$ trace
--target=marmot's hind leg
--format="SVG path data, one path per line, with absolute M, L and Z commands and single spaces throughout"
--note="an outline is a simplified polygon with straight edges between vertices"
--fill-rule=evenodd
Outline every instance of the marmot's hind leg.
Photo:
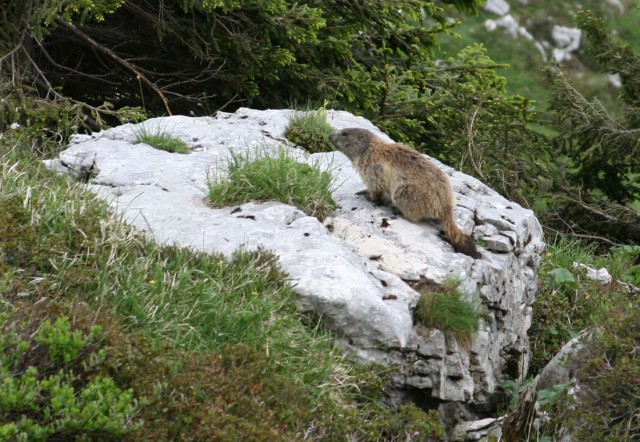
M 416 196 L 421 195 L 421 191 L 416 185 L 406 184 L 397 188 L 391 196 L 393 204 L 401 211 L 402 215 L 410 221 L 415 223 L 419 222 L 425 218 L 425 214 L 423 209 L 416 199 Z

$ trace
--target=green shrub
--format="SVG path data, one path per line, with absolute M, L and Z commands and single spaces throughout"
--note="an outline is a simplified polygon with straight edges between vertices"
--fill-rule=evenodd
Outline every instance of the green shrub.
M 540 371 L 564 344 L 584 330 L 595 326 L 607 316 L 608 308 L 627 301 L 626 289 L 615 282 L 606 284 L 587 278 L 585 269 L 575 267 L 573 263 L 580 263 L 595 268 L 607 268 L 615 280 L 624 280 L 625 276 L 633 274 L 633 255 L 615 251 L 597 256 L 595 246 L 569 237 L 559 236 L 554 240 L 549 242 L 539 268 L 539 286 L 534 305 L 532 323 L 529 333 L 532 351 L 530 374 L 535 375 Z
M 93 108 L 82 103 L 60 97 L 55 100 L 48 100 L 32 95 L 33 90 L 28 87 L 21 89 L 16 87 L 15 83 L 0 73 L 0 135 L 0 158 L 12 151 L 16 151 L 22 155 L 35 157 L 41 160 L 55 155 L 64 149 L 73 134 L 100 129 L 106 124 L 102 118 L 107 116 L 115 123 L 120 122 L 139 121 L 145 117 L 138 107 L 125 107 L 115 110 L 109 103 Z
M 295 112 L 289 116 L 289 122 L 284 134 L 291 141 L 301 146 L 310 153 L 329 152 L 335 150 L 327 137 L 335 130 L 327 121 L 327 116 L 326 109 L 321 108 L 316 111 L 299 111 Z
M 471 303 L 463 298 L 463 294 L 459 291 L 457 283 L 448 281 L 438 290 L 428 293 L 422 293 L 419 299 L 414 313 L 417 321 L 424 326 L 437 329 L 453 335 L 462 346 L 469 346 L 479 327 L 481 315 L 475 309 Z
M 570 367 L 577 380 L 577 386 L 569 395 L 565 395 L 557 405 L 548 408 L 550 419 L 543 429 L 547 434 L 557 434 L 560 429 L 566 429 L 574 440 L 613 442 L 628 442 L 640 440 L 640 355 L 638 351 L 638 342 L 640 342 L 640 306 L 637 301 L 622 303 L 609 309 L 603 322 L 598 326 L 574 359 Z
M 121 389 L 110 376 L 95 374 L 105 358 L 104 350 L 100 348 L 101 329 L 95 326 L 85 332 L 81 330 L 73 330 L 68 317 L 60 316 L 53 322 L 45 319 L 21 318 L 18 311 L 10 310 L 0 316 L 0 383 L 3 387 L 0 391 L 0 440 L 35 441 L 54 440 L 110 440 L 123 437 L 133 431 L 139 424 L 135 418 L 140 408 L 131 389 Z
M 323 219 L 337 206 L 331 194 L 334 183 L 332 175 L 327 171 L 323 171 L 319 167 L 297 162 L 295 158 L 281 147 L 278 154 L 274 156 L 269 155 L 265 152 L 253 154 L 232 154 L 228 164 L 228 176 L 221 178 L 209 177 L 208 184 L 209 190 L 208 194 L 210 202 L 217 207 L 235 204 L 242 204 L 253 200 L 262 201 L 274 200 L 293 205 L 297 207 L 308 215 Z
M 173 153 L 177 153 L 186 154 L 191 152 L 188 144 L 181 139 L 173 136 L 158 127 L 151 129 L 148 125 L 143 123 L 136 130 L 136 142 L 147 144 L 157 149 Z

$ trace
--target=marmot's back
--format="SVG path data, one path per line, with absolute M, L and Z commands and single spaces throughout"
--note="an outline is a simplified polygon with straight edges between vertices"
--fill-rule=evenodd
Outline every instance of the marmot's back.
M 413 222 L 429 219 L 439 219 L 447 237 L 456 250 L 476 258 L 481 257 L 472 239 L 461 231 L 455 221 L 453 214 L 455 198 L 447 175 L 422 154 L 400 143 L 388 143 L 364 129 L 352 128 L 334 132 L 330 136 L 330 141 L 349 158 L 367 186 L 369 200 L 380 204 L 383 193 L 388 194 L 394 204 L 406 218 Z
M 390 179 L 386 191 L 405 216 L 415 222 L 425 219 L 442 219 L 449 207 L 453 207 L 455 203 L 455 198 L 447 175 L 426 157 L 417 151 L 399 143 L 390 144 L 379 138 L 374 137 L 371 141 L 370 155 L 373 163 L 384 164 Z M 415 189 L 403 197 L 401 201 L 395 201 L 394 194 L 398 192 L 399 188 L 407 185 Z M 404 211 L 411 212 L 415 216 L 408 216 Z M 397 203 L 405 206 L 403 210 Z

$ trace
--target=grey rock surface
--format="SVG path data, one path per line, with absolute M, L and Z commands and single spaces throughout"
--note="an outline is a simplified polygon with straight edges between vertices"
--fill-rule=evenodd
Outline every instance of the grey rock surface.
M 437 227 L 428 223 L 414 224 L 395 214 L 391 207 L 374 205 L 355 193 L 365 188 L 346 157 L 338 152 L 308 155 L 285 139 L 283 133 L 293 110 L 260 111 L 243 108 L 234 113 L 219 112 L 216 116 L 196 118 L 178 116 L 148 120 L 141 125 L 169 133 L 186 141 L 193 151 L 185 155 L 168 153 L 134 141 L 141 126 L 129 124 L 89 135 L 74 137 L 69 147 L 47 165 L 60 171 L 88 178 L 88 186 L 111 205 L 116 215 L 162 242 L 228 255 L 241 247 L 273 250 L 299 296 L 299 309 L 320 314 L 338 334 L 338 344 L 350 355 L 362 361 L 401 365 L 401 371 L 396 380 L 399 389 L 436 401 L 458 401 L 476 409 L 491 409 L 497 385 L 506 378 L 524 378 L 528 367 L 529 345 L 527 336 L 537 284 L 536 271 L 544 245 L 541 227 L 533 212 L 509 201 L 476 179 L 437 163 L 450 177 L 457 196 L 456 218 L 463 230 L 481 240 L 483 258 L 478 260 L 454 252 L 450 244 L 439 237 Z M 284 145 L 302 161 L 329 169 L 338 183 L 333 195 L 340 207 L 323 223 L 294 207 L 278 202 L 254 202 L 226 208 L 210 208 L 205 200 L 207 177 L 223 176 L 230 153 L 256 151 L 275 152 Z M 441 283 L 452 277 L 460 281 L 462 289 L 483 315 L 481 328 L 468 348 L 441 331 L 414 325 L 412 311 L 420 295 L 408 284 L 426 280 Z M 328 111 L 328 120 L 336 129 L 361 126 L 384 136 L 368 121 L 345 112 Z
M 579 363 L 579 354 L 586 344 L 584 343 L 590 339 L 590 332 L 585 332 L 567 342 L 546 365 L 538 377 L 536 386 L 537 390 L 547 389 L 559 384 L 565 384 L 576 380 L 572 371 L 571 366 Z

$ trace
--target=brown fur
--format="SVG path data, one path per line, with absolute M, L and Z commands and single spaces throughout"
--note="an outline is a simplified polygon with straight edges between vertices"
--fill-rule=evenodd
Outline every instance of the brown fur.
M 404 217 L 413 222 L 431 219 L 440 220 L 445 235 L 456 251 L 466 254 L 476 259 L 481 257 L 472 239 L 460 230 L 455 221 L 453 211 L 456 201 L 447 175 L 420 153 L 400 143 L 389 143 L 375 136 L 368 129 L 350 128 L 334 132 L 330 136 L 330 140 L 338 150 L 342 152 L 349 158 L 367 186 L 369 200 L 380 204 L 383 194 L 388 194 L 392 202 L 402 213 Z

